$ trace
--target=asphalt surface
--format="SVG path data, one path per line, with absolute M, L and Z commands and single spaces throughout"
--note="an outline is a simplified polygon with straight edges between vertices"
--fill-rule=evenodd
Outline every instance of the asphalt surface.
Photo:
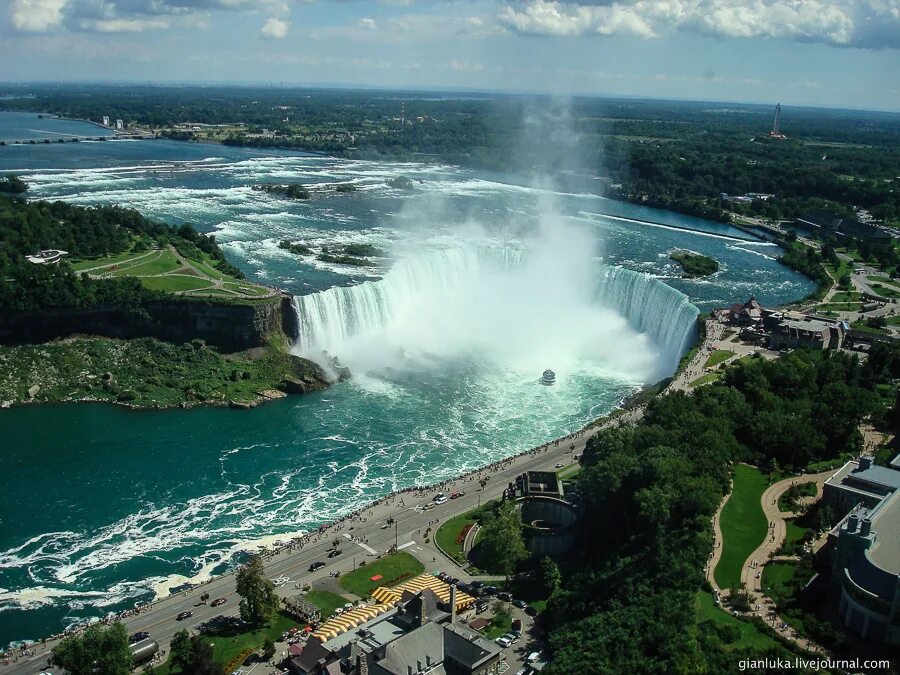
M 281 596 L 299 593 L 298 586 L 328 577 L 334 571 L 347 572 L 364 560 L 371 561 L 395 544 L 420 559 L 427 569 L 444 569 L 458 577 L 468 577 L 452 561 L 424 542 L 426 530 L 435 518 L 440 522 L 432 525 L 434 530 L 447 519 L 470 510 L 491 499 L 497 498 L 516 476 L 526 470 L 556 469 L 559 464 L 567 466 L 575 461 L 573 456 L 581 453 L 592 430 L 572 439 L 551 442 L 546 450 L 515 457 L 419 495 L 410 491 L 393 496 L 366 510 L 353 520 L 347 519 L 334 525 L 298 550 L 281 552 L 265 559 L 265 570 L 270 579 L 287 577 L 291 580 L 277 590 Z M 167 652 L 173 635 L 181 629 L 195 630 L 202 624 L 219 615 L 237 615 L 239 599 L 235 592 L 235 575 L 230 573 L 154 603 L 139 614 L 122 620 L 129 634 L 146 630 Z M 30 675 L 47 671 L 48 652 L 59 640 L 48 640 L 46 645 L 39 644 L 34 647 L 36 653 L 6 665 L 0 664 L 0 674 Z M 464 496 L 424 510 L 438 491 L 449 493 L 464 490 Z M 335 539 L 341 539 L 342 556 L 328 559 L 327 553 Z M 227 603 L 215 609 L 199 599 L 206 592 L 211 600 L 226 598 Z M 308 572 L 309 565 L 318 561 L 326 562 L 326 567 L 313 573 Z M 181 621 L 176 620 L 177 615 L 187 611 L 194 613 L 191 617 Z M 489 477 L 484 489 L 480 488 L 479 477 Z M 382 529 L 389 517 L 394 517 L 395 524 Z M 348 537 L 361 537 L 366 543 L 356 543 Z

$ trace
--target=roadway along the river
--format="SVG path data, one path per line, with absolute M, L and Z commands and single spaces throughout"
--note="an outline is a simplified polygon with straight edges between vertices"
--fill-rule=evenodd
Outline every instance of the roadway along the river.
M 427 510 L 421 508 L 430 502 L 437 489 L 418 496 L 411 492 L 390 498 L 360 514 L 365 521 L 347 519 L 326 530 L 317 540 L 306 543 L 302 550 L 285 551 L 264 559 L 268 578 L 288 577 L 292 580 L 278 591 L 285 596 L 297 593 L 295 584 L 316 581 L 334 571 L 345 573 L 352 569 L 354 562 L 371 561 L 376 557 L 367 548 L 383 553 L 397 541 L 401 548 L 419 557 L 428 569 L 438 567 L 451 571 L 457 576 L 465 576 L 446 559 L 431 560 L 435 550 L 430 547 L 423 549 L 424 534 L 431 521 L 438 519 L 441 524 L 451 517 L 475 508 L 480 503 L 500 496 L 504 488 L 519 474 L 527 470 L 555 469 L 558 463 L 572 464 L 574 455 L 581 453 L 592 430 L 568 440 L 560 440 L 557 447 L 552 441 L 547 450 L 512 458 L 495 470 L 488 468 L 456 481 L 442 490 L 448 493 L 459 490 L 466 491 L 463 496 Z M 173 634 L 182 629 L 196 629 L 199 625 L 220 614 L 237 615 L 239 599 L 235 591 L 235 575 L 230 573 L 155 603 L 142 613 L 123 620 L 128 632 L 146 631 L 167 651 Z M 36 645 L 37 654 L 0 667 L 0 674 L 30 675 L 46 671 L 48 652 L 58 641 L 48 641 L 46 646 Z M 213 608 L 199 600 L 202 593 L 210 593 L 210 599 L 227 598 L 225 606 Z M 329 560 L 327 553 L 335 539 L 340 539 L 343 555 Z M 314 573 L 307 572 L 310 564 L 322 560 L 327 566 Z M 366 538 L 369 542 L 365 546 L 346 539 L 345 534 Z M 175 616 L 184 611 L 192 611 L 194 616 L 178 622 Z M 491 477 L 482 491 L 478 481 L 478 475 Z M 395 525 L 382 530 L 389 516 L 394 518 Z M 400 507 L 401 497 L 406 504 Z

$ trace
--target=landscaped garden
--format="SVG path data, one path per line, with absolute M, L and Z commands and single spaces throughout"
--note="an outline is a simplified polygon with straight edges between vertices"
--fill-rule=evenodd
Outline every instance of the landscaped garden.
M 722 553 L 714 572 L 716 583 L 722 588 L 736 588 L 740 583 L 741 572 L 744 564 L 748 557 L 764 540 L 768 531 L 768 524 L 761 505 L 761 496 L 769 484 L 768 477 L 754 467 L 738 463 L 734 469 L 733 489 L 721 512 L 720 523 L 723 538 Z
M 341 576 L 339 585 L 347 591 L 362 598 L 370 596 L 373 591 L 380 586 L 391 586 L 399 584 L 425 571 L 424 565 L 411 555 L 402 551 L 398 551 Z

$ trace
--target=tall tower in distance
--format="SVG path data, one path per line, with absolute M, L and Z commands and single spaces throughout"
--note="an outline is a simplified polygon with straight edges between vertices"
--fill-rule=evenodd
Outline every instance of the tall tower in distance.
M 780 128 L 781 106 L 780 102 L 776 104 L 775 110 L 774 121 L 772 130 L 768 134 L 771 138 L 776 139 L 783 140 L 787 139 L 787 136 L 781 132 Z

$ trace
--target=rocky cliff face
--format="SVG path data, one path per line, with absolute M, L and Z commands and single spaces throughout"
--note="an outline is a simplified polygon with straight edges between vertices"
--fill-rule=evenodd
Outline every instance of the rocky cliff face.
M 152 303 L 135 309 L 105 308 L 86 310 L 69 309 L 45 310 L 38 313 L 14 313 L 0 312 L 0 343 L 13 344 L 42 342 L 75 334 L 86 334 L 120 338 L 151 337 L 171 342 L 182 343 L 199 338 L 224 351 L 236 351 L 265 345 L 273 335 L 284 334 L 293 342 L 298 336 L 299 324 L 289 295 L 245 304 L 228 304 L 209 301 L 171 301 Z

